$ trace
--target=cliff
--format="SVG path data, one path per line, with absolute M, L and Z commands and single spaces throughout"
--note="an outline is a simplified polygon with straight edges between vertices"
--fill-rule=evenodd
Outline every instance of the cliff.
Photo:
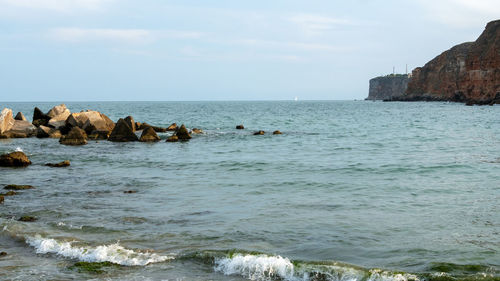
M 405 94 L 399 97 L 393 98 L 393 100 L 410 101 L 446 101 L 465 102 L 469 104 L 487 104 L 500 103 L 500 20 L 489 22 L 484 31 L 475 42 L 465 43 L 456 46 L 444 52 L 423 66 L 415 69 L 410 80 Z
M 407 88 L 408 84 L 408 75 L 388 75 L 374 78 L 369 81 L 369 94 L 366 100 L 392 100 L 401 97 L 405 92 Z

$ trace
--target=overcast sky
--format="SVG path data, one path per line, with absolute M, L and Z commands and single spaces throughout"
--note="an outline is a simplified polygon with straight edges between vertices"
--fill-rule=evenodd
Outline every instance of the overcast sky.
M 0 101 L 185 100 L 292 100 L 295 96 L 303 100 L 329 100 L 362 99 L 367 96 L 369 79 L 379 75 L 391 73 L 394 65 L 398 73 L 404 73 L 406 64 L 410 70 L 425 63 L 456 44 L 475 40 L 483 30 L 487 22 L 500 18 L 500 6 L 497 0 L 424 0 L 402 1 L 358 0 L 248 0 L 162 0 L 0 0 Z

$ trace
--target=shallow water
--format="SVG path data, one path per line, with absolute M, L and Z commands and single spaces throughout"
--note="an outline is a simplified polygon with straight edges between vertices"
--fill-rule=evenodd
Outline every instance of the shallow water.
M 24 169 L 0 168 L 0 184 L 31 184 L 37 188 L 6 199 L 0 207 L 0 251 L 8 252 L 7 257 L 0 257 L 0 275 L 2 279 L 27 280 L 107 279 L 116 280 L 395 280 L 446 278 L 499 280 L 500 271 L 500 106 L 472 107 L 451 103 L 300 102 L 168 102 L 66 103 L 72 112 L 88 109 L 100 110 L 114 120 L 131 114 L 138 121 L 165 127 L 175 122 L 206 132 L 185 143 L 129 143 L 93 142 L 81 147 L 62 146 L 54 139 L 22 139 L 0 140 L 0 154 L 21 148 L 34 164 Z M 100 275 L 71 267 L 78 261 L 109 261 L 122 266 L 106 267 Z M 31 117 L 34 105 L 47 112 L 56 103 L 1 103 L 0 108 L 7 107 Z M 57 162 L 71 160 L 71 167 L 58 169 L 43 166 L 48 162 Z M 34 215 L 39 221 L 29 223 L 16 221 L 22 215 Z M 252 132 L 261 129 L 269 133 L 253 137 Z M 245 124 L 246 130 L 234 130 L 237 124 Z M 283 135 L 268 134 L 278 128 Z M 127 189 L 138 193 L 125 194 Z

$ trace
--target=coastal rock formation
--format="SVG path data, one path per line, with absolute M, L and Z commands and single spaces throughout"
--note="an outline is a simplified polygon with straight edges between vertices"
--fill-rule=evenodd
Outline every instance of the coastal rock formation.
M 134 120 L 132 116 L 127 116 L 124 120 L 132 130 L 134 133 L 137 130 L 135 121 Z
M 87 136 L 84 130 L 83 130 L 78 127 L 75 127 L 71 129 L 71 130 L 67 135 L 63 135 L 60 139 L 59 141 L 61 144 L 68 145 L 83 145 L 87 144 Z
M 156 134 L 155 130 L 151 127 L 148 127 L 144 129 L 139 140 L 139 141 L 144 142 L 155 142 L 160 140 L 160 137 Z
M 179 138 L 175 135 L 173 135 L 169 137 L 166 139 L 166 142 L 178 142 L 179 140 Z
M 167 130 L 167 128 L 160 127 L 154 126 L 151 125 L 145 122 L 143 123 L 136 122 L 136 130 L 143 130 L 149 127 L 153 128 L 155 132 L 166 132 Z
M 137 135 L 136 135 L 131 127 L 130 127 L 128 122 L 124 119 L 120 118 L 116 124 L 116 125 L 112 131 L 108 139 L 110 141 L 116 142 L 120 142 L 137 141 L 138 139 Z
M 167 131 L 175 131 L 179 128 L 178 127 L 176 123 L 172 123 L 168 128 L 167 126 Z
M 175 134 L 177 136 L 179 140 L 186 141 L 192 138 L 184 124 L 182 124 L 180 128 L 179 127 Z
M 47 125 L 49 121 L 51 118 L 47 115 L 42 112 L 38 107 L 36 107 L 34 108 L 33 119 L 32 124 L 38 127 L 41 125 Z
M 14 124 L 14 120 L 15 121 L 13 117 L 12 110 L 7 108 L 5 108 L 1 111 L 0 116 L 0 134 L 3 134 L 11 129 Z
M 409 82 L 406 94 L 396 99 L 403 101 L 417 101 L 421 100 L 430 101 L 446 101 L 465 102 L 471 104 L 491 104 L 500 102 L 500 20 L 489 22 L 484 31 L 475 42 L 460 44 L 441 54 L 423 66 L 413 70 L 412 77 Z
M 10 130 L 4 133 L 5 136 L 9 138 L 23 138 L 30 137 L 35 135 L 37 131 L 37 129 L 33 124 L 28 121 L 14 120 L 14 123 Z
M 26 121 L 27 121 L 27 120 L 23 113 L 22 112 L 18 112 L 16 116 L 14 118 L 15 120 Z
M 45 126 L 42 125 L 37 128 L 36 137 L 39 138 L 61 138 L 62 134 L 61 133 L 58 129 L 52 128 Z
M 45 164 L 45 166 L 52 167 L 66 167 L 70 166 L 70 161 L 68 160 L 64 160 L 64 161 L 57 163 L 49 163 Z
M 71 113 L 67 108 L 65 104 L 61 104 L 52 108 L 47 114 L 47 116 L 51 118 L 48 122 L 48 126 L 58 129 L 61 127 L 65 126 L 65 122 Z
M 31 164 L 31 162 L 28 158 L 25 153 L 18 151 L 10 153 L 1 155 L 0 158 L 0 166 L 5 167 L 23 167 L 27 166 Z
M 408 75 L 402 74 L 398 74 L 394 75 L 390 75 L 378 77 L 374 78 L 369 81 L 369 94 L 366 100 L 392 100 L 400 97 L 404 94 L 407 89 L 409 80 Z
M 84 130 L 88 134 L 92 134 L 94 133 L 99 134 L 99 132 L 105 132 L 109 134 L 114 128 L 115 126 L 114 122 L 104 114 L 97 111 L 88 110 L 77 113 L 71 113 L 66 120 L 66 127 L 69 128 L 78 127 Z

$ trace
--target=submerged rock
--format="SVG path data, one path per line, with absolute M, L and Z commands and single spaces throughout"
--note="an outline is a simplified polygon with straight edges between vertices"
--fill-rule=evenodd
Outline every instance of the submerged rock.
M 123 192 L 126 194 L 130 194 L 137 193 L 137 191 L 133 190 L 127 190 Z
M 109 141 L 118 142 L 138 141 L 138 137 L 137 136 L 129 125 L 128 122 L 121 118 L 120 118 L 117 123 L 110 135 L 108 139 Z
M 176 131 L 178 128 L 177 124 L 175 123 L 173 123 L 165 130 L 170 131 Z
M 169 137 L 166 139 L 166 142 L 178 142 L 179 140 L 179 138 L 175 135 L 173 135 Z
M 22 112 L 18 112 L 16 116 L 14 118 L 15 120 L 26 121 L 27 121 L 27 120 L 23 113 Z
M 197 128 L 193 128 L 191 131 L 191 133 L 196 134 L 203 134 L 203 131 L 202 130 Z
M 12 190 L 9 191 L 5 193 L 0 194 L 2 196 L 6 196 L 4 197 L 10 196 L 14 196 L 18 194 L 18 193 Z
M 282 134 L 282 132 L 278 130 L 276 130 L 273 132 L 273 136 L 274 135 Z
M 264 135 L 265 133 L 265 131 L 261 130 L 258 131 L 253 133 L 253 135 Z
M 182 124 L 180 128 L 176 131 L 175 135 L 177 136 L 179 140 L 186 141 L 192 138 L 184 124 Z
M 5 108 L 1 111 L 0 116 L 0 134 L 3 134 L 8 131 L 13 127 L 15 121 L 12 114 L 12 110 L 7 108 Z
M 57 163 L 49 163 L 45 164 L 45 166 L 54 167 L 65 167 L 70 166 L 70 161 L 68 160 L 64 160 L 64 161 Z
M 27 222 L 33 222 L 37 221 L 37 218 L 32 216 L 24 215 L 26 216 L 22 216 L 21 219 L 20 217 L 18 221 Z
M 7 252 L 2 251 L 1 253 L 0 251 L 0 257 L 3 257 L 8 255 Z
M 87 144 L 87 136 L 85 132 L 86 131 L 84 131 L 78 127 L 75 127 L 71 129 L 71 130 L 67 135 L 63 135 L 60 139 L 59 142 L 64 145 L 83 145 Z
M 245 129 L 244 126 L 245 125 L 238 125 L 237 124 L 236 129 L 241 130 Z
M 1 155 L 0 158 L 0 166 L 5 167 L 23 167 L 27 166 L 31 164 L 31 162 L 28 158 L 25 153 L 18 151 L 10 153 Z
M 4 189 L 9 190 L 19 190 L 34 189 L 34 187 L 30 185 L 21 185 L 9 184 L 11 185 L 6 185 L 4 188 Z
M 166 132 L 167 130 L 167 128 L 160 127 L 154 126 L 151 125 L 145 122 L 144 123 L 140 123 L 136 122 L 136 129 L 139 130 L 143 130 L 149 127 L 153 128 L 155 132 Z
M 151 127 L 148 127 L 144 129 L 139 140 L 139 141 L 144 142 L 155 142 L 160 140 L 160 137 L 156 134 L 155 130 Z

